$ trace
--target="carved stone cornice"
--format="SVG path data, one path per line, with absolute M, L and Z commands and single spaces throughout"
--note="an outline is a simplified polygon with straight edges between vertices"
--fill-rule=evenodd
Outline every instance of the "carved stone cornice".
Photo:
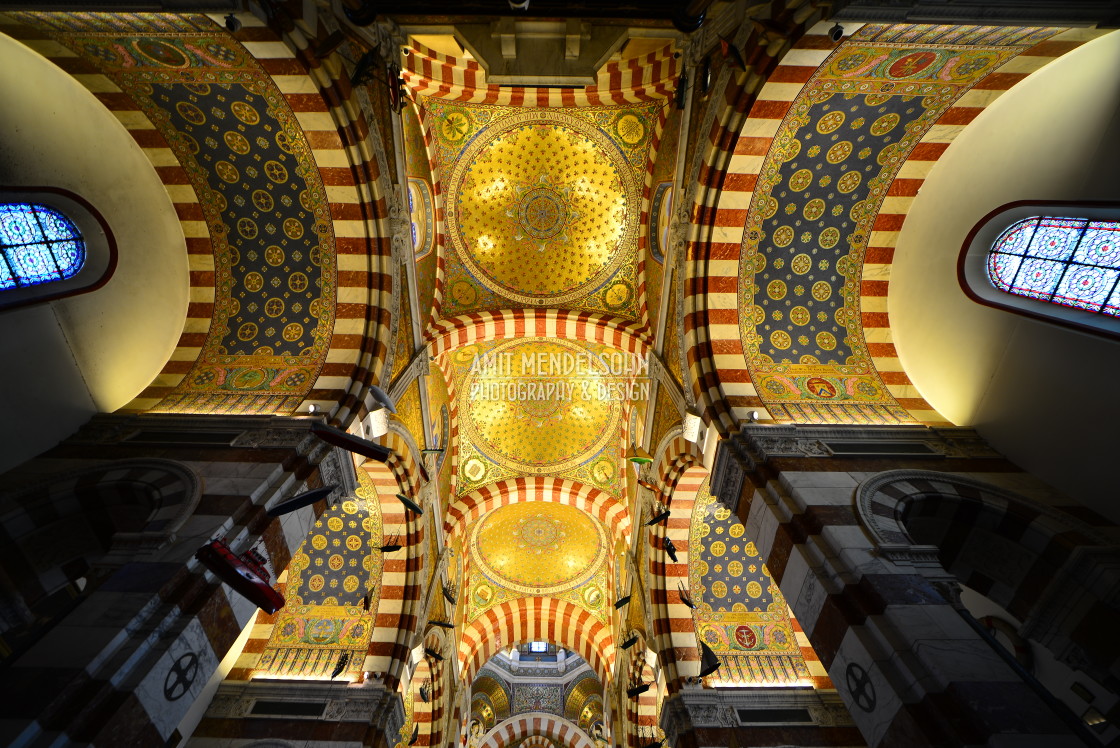
M 400 694 L 386 688 L 380 681 L 373 680 L 340 689 L 338 683 L 325 681 L 321 682 L 283 683 L 254 681 L 243 684 L 222 683 L 206 712 L 206 716 L 217 718 L 244 718 L 285 720 L 309 720 L 335 722 L 356 722 L 372 725 L 386 737 L 385 745 L 395 745 L 405 720 L 404 706 Z M 300 704 L 322 704 L 324 710 L 317 715 L 295 713 L 296 709 L 282 714 L 256 712 L 254 707 L 258 701 Z
M 922 426 L 872 426 L 846 425 L 824 426 L 791 424 L 781 425 L 743 424 L 739 432 L 727 438 L 736 442 L 741 452 L 749 454 L 756 462 L 764 462 L 775 457 L 805 457 L 860 456 L 860 453 L 843 451 L 843 447 L 864 444 L 887 444 L 900 449 L 893 451 L 889 448 L 879 451 L 870 450 L 862 454 L 873 457 L 889 455 L 898 457 L 997 458 L 1002 456 L 990 447 L 974 430 L 965 428 L 947 428 L 939 429 Z
M 222 414 L 218 419 L 212 414 L 96 414 L 76 433 L 65 441 L 74 444 L 114 444 L 133 440 L 144 431 L 172 431 L 188 435 L 192 432 L 202 434 L 230 433 L 230 446 L 244 448 L 296 448 L 310 438 L 308 418 L 297 417 Z M 220 448 L 221 444 L 208 439 L 205 444 Z
M 806 709 L 813 726 L 830 727 L 846 727 L 854 725 L 850 715 L 837 694 L 823 694 L 811 688 L 784 688 L 718 689 L 686 686 L 663 703 L 660 724 L 666 735 L 668 745 L 676 745 L 681 735 L 697 728 L 750 728 L 758 724 L 740 718 L 739 709 L 755 710 Z M 790 723 L 808 727 L 807 722 Z

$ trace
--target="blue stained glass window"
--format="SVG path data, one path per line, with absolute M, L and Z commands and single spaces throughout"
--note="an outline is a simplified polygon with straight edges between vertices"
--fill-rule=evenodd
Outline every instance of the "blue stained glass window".
M 15 203 L 2 203 L 0 207 L 0 290 L 18 288 L 67 279 L 77 274 L 84 264 L 86 256 L 85 244 L 77 227 L 65 216 L 56 210 L 41 204 Z
M 993 245 L 987 259 L 988 277 L 995 287 L 1007 293 L 1098 313 L 1120 317 L 1120 222 L 1035 216 L 1018 221 L 1003 232 Z

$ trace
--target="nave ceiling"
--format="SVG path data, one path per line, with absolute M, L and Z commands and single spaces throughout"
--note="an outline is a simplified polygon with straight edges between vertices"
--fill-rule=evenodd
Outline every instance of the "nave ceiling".
M 376 627 L 380 575 L 424 592 L 409 615 L 455 628 L 418 631 L 406 670 L 438 681 L 444 668 L 483 695 L 472 713 L 492 728 L 506 691 L 483 679 L 496 651 L 541 637 L 581 653 L 599 678 L 571 696 L 567 719 L 589 732 L 617 684 L 668 677 L 665 666 L 642 659 L 658 645 L 655 616 L 695 630 L 727 665 L 722 685 L 831 685 L 738 519 L 714 503 L 702 470 L 704 435 L 725 432 L 750 409 L 780 423 L 948 425 L 910 381 L 894 349 L 885 300 L 895 242 L 920 180 L 965 105 L 980 111 L 1012 83 L 997 72 L 1062 32 L 1056 28 L 858 26 L 834 49 L 820 29 L 748 73 L 722 53 L 711 33 L 699 55 L 683 37 L 644 41 L 609 58 L 593 91 L 491 85 L 469 54 L 456 58 L 441 25 L 427 44 L 345 27 L 340 50 L 318 59 L 307 46 L 334 28 L 277 33 L 250 14 L 232 36 L 208 16 L 11 13 L 0 29 L 22 39 L 86 85 L 144 148 L 180 216 L 190 262 L 191 301 L 176 352 L 127 410 L 151 413 L 298 415 L 313 404 L 339 425 L 402 453 L 389 470 L 359 464 L 356 494 L 323 515 L 283 576 L 291 605 L 272 623 L 258 671 L 321 678 L 335 663 L 356 680 L 363 637 Z M 390 393 L 397 410 L 384 433 L 374 433 L 373 383 Z M 747 24 L 723 29 L 729 39 L 759 55 L 774 45 Z M 674 98 L 679 74 L 709 69 L 712 90 Z M 403 113 L 389 109 L 385 74 L 403 69 Z M 380 61 L 376 76 L 351 85 L 352 62 L 368 52 Z M 406 684 L 409 733 L 425 708 L 417 682 Z M 372 549 L 403 537 L 409 564 Z M 687 414 L 703 417 L 698 445 L 681 437 Z M 744 94 L 748 75 L 778 70 L 768 87 Z M 650 528 L 644 523 L 665 506 L 691 512 Z M 421 517 L 395 503 L 393 482 L 426 512 Z M 642 701 L 632 722 L 652 727 L 654 703 Z M 635 446 L 653 454 L 649 468 L 626 459 Z M 572 620 L 598 625 L 581 643 Z M 799 38 L 814 11 L 787 28 Z M 618 647 L 630 636 L 640 637 L 637 654 Z M 425 647 L 448 655 L 437 664 Z

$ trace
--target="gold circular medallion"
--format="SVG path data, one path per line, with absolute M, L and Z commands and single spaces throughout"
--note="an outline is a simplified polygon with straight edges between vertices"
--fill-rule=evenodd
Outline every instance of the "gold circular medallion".
M 507 117 L 470 142 L 456 162 L 448 180 L 446 203 L 461 206 L 447 215 L 447 233 L 456 254 L 474 278 L 493 293 L 525 304 L 547 299 L 550 306 L 574 300 L 603 285 L 631 255 L 627 250 L 636 238 L 640 184 L 614 144 L 593 124 L 565 113 L 543 110 Z M 453 113 L 443 120 L 445 129 L 452 120 Z

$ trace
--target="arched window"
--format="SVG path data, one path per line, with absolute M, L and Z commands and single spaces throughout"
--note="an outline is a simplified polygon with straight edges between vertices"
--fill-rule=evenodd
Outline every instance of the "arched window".
M 1015 221 L 996 241 L 988 255 L 988 275 L 994 287 L 1008 293 L 1099 313 L 1120 317 L 1120 222 L 1035 216 Z
M 60 212 L 45 205 L 26 203 L 0 203 L 0 290 L 19 288 L 68 279 L 76 275 L 84 264 L 86 255 L 85 244 L 80 232 L 73 222 Z
M 966 239 L 957 271 L 964 292 L 979 303 L 1094 333 L 1120 337 L 1120 205 L 1019 202 L 1000 207 L 981 220 Z
M 113 237 L 105 220 L 91 204 L 76 194 L 60 189 L 44 187 L 2 187 L 0 191 L 0 311 L 70 296 L 94 290 L 107 283 L 116 266 L 117 252 Z

